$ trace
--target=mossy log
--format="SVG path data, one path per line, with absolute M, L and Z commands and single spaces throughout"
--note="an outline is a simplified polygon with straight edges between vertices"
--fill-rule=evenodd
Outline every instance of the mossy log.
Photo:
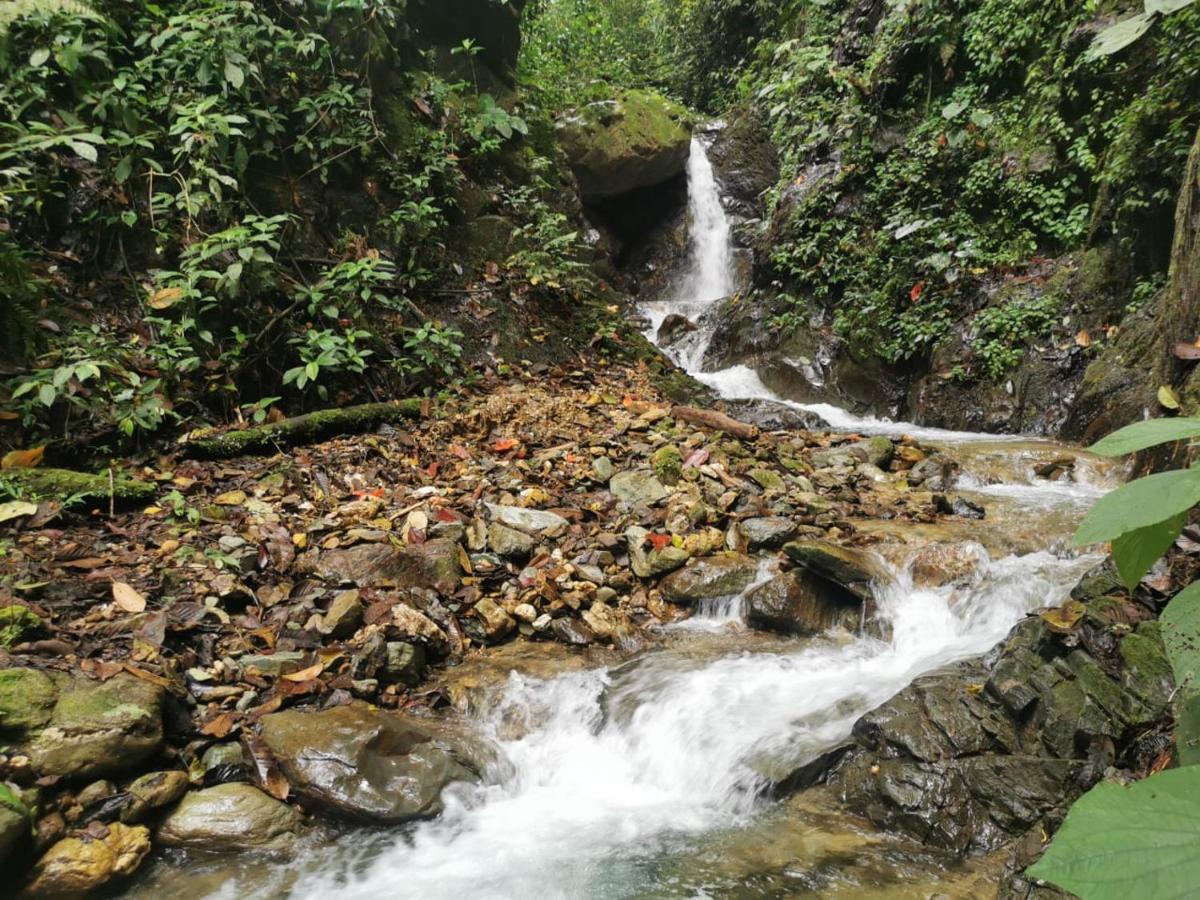
M 36 499 L 52 499 L 63 501 L 73 497 L 95 500 L 111 498 L 116 501 L 141 502 L 153 499 L 157 491 L 156 484 L 139 481 L 122 475 L 111 476 L 108 472 L 94 474 L 62 469 L 40 468 L 18 468 L 6 470 L 3 474 L 4 479 L 16 485 L 22 493 Z
M 420 415 L 422 399 L 406 399 L 401 401 L 358 405 L 340 409 L 322 410 L 258 427 L 191 439 L 183 447 L 188 456 L 201 458 L 218 459 L 273 450 L 282 446 L 316 441 L 337 435 L 363 432 L 382 424 L 414 419 Z

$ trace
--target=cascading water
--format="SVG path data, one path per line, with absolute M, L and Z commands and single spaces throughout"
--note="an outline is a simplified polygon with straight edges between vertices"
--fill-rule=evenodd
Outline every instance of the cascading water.
M 514 674 L 478 720 L 500 752 L 486 785 L 450 789 L 445 814 L 402 835 L 352 836 L 312 850 L 282 884 L 223 884 L 226 895 L 451 898 L 608 898 L 709 896 L 703 887 L 680 875 L 712 861 L 703 848 L 718 835 L 749 834 L 772 814 L 763 789 L 782 772 L 793 770 L 847 739 L 854 721 L 930 669 L 989 650 L 1030 610 L 1061 600 L 1095 559 L 1042 552 L 992 559 L 979 547 L 982 563 L 969 585 L 918 589 L 902 567 L 891 567 L 894 581 L 877 589 L 878 614 L 890 639 L 848 634 L 757 643 L 740 626 L 740 596 L 704 607 L 688 624 L 673 627 L 670 645 L 618 667 L 573 673 L 542 681 Z M 697 139 L 689 163 L 692 252 L 691 269 L 674 297 L 646 308 L 654 330 L 674 311 L 695 320 L 732 289 L 730 235 L 713 171 Z M 996 484 L 977 476 L 975 486 L 1019 504 L 1022 517 L 1040 517 L 1048 505 L 1074 519 L 1100 490 L 1080 483 L 1043 491 L 1026 473 L 1030 461 L 1015 451 L 996 451 L 1013 461 Z M 741 372 L 699 373 L 709 333 L 701 329 L 675 358 L 719 389 L 750 385 L 753 395 L 779 399 Z M 926 431 L 950 449 L 965 440 L 990 440 L 985 436 Z M 828 418 L 840 424 L 853 417 L 838 411 Z

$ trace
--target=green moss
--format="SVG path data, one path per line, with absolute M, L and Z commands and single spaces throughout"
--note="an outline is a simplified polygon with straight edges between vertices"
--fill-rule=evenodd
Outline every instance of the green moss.
M 668 444 L 655 451 L 651 458 L 652 468 L 659 479 L 668 484 L 676 484 L 682 475 L 683 458 L 677 446 Z
M 42 625 L 40 618 L 25 606 L 21 604 L 14 604 L 0 608 L 0 648 L 8 648 L 25 639 L 27 635 L 38 630 Z
M 23 740 L 28 733 L 46 725 L 50 719 L 59 694 L 58 687 L 50 676 L 43 672 L 29 668 L 0 669 L 0 734 L 16 740 Z
M 157 489 L 154 484 L 139 481 L 123 475 L 116 475 L 111 481 L 108 473 L 93 474 L 54 468 L 8 469 L 4 477 L 25 495 L 33 499 L 54 499 L 61 502 L 69 499 L 96 500 L 108 500 L 111 494 L 114 500 L 135 502 L 148 501 L 155 496 Z

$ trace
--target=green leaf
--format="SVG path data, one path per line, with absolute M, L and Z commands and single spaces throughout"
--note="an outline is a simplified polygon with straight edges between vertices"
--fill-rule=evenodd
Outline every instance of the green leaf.
M 227 60 L 224 66 L 224 75 L 226 82 L 230 84 L 234 89 L 240 89 L 244 82 L 244 72 L 239 66 L 232 62 Z
M 114 179 L 119 182 L 123 182 L 127 180 L 132 172 L 134 160 L 133 155 L 125 155 L 118 163 L 114 170 Z
M 1200 815 L 1200 767 L 1166 771 L 1126 787 L 1106 782 L 1098 785 L 1076 802 L 1043 858 L 1028 870 L 1028 874 L 1090 900 L 1130 900 L 1134 898 L 1178 898 L 1194 896 L 1196 885 L 1200 884 Z
M 0 504 L 0 524 L 19 517 L 35 514 L 38 510 L 38 505 L 31 503 L 17 500 Z
M 1176 684 L 1182 687 L 1195 681 L 1196 674 L 1200 672 L 1200 582 L 1196 582 L 1179 592 L 1169 603 L 1160 616 L 1164 645 L 1175 676 Z
M 49 49 L 44 48 L 40 48 L 32 52 L 28 60 L 31 68 L 40 68 L 49 59 L 50 53 Z
M 1087 52 L 1093 58 L 1112 56 L 1136 41 L 1148 30 L 1154 20 L 1154 16 L 1147 13 L 1141 13 L 1107 28 L 1094 38 Z
M 94 145 L 79 140 L 69 141 L 69 146 L 78 156 L 88 161 L 93 162 L 97 161 L 98 155 L 97 151 Z
M 1166 551 L 1179 535 L 1186 521 L 1186 515 L 1180 515 L 1171 519 L 1129 532 L 1115 539 L 1112 544 L 1112 555 L 1122 581 L 1128 590 L 1132 591 L 1151 567 Z
M 38 396 L 43 405 L 47 407 L 52 407 L 57 398 L 57 391 L 53 385 L 48 383 L 42 383 L 38 389 Z
M 1146 14 L 1159 14 L 1166 15 L 1175 12 L 1192 4 L 1196 0 L 1146 0 L 1145 5 Z
M 1179 691 L 1176 695 L 1174 703 L 1176 751 L 1181 766 L 1195 766 L 1200 763 L 1200 690 L 1189 688 Z
M 1200 418 L 1178 417 L 1152 419 L 1126 426 L 1100 440 L 1088 449 L 1092 452 L 1104 456 L 1116 456 L 1123 455 L 1161 444 L 1200 436 Z
M 1164 522 L 1186 512 L 1200 501 L 1200 469 L 1186 469 L 1159 473 L 1135 480 L 1104 496 L 1093 506 L 1074 535 L 1075 546 L 1082 546 L 1114 540 L 1133 531 Z

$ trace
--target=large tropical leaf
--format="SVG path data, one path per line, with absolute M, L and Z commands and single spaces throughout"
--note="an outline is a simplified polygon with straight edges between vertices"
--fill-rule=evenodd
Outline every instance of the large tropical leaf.
M 1200 673 L 1200 582 L 1196 582 L 1177 594 L 1170 602 L 1160 617 L 1164 643 L 1177 685 L 1175 704 L 1176 732 L 1176 748 L 1181 763 L 1185 765 L 1200 765 L 1200 684 L 1196 678 Z
M 1095 36 L 1087 52 L 1093 57 L 1102 57 L 1114 55 L 1136 41 L 1148 30 L 1155 20 L 1155 15 L 1144 12 L 1110 26 Z
M 1115 540 L 1123 535 L 1172 519 L 1186 512 L 1200 501 L 1200 469 L 1185 469 L 1159 473 L 1135 480 L 1104 496 L 1091 509 L 1074 536 L 1076 547 Z
M 1112 541 L 1112 556 L 1122 581 L 1131 592 L 1157 560 L 1164 554 L 1180 534 L 1185 523 L 1185 515 L 1180 515 L 1171 519 L 1129 532 Z
M 1200 418 L 1179 417 L 1152 419 L 1132 424 L 1116 431 L 1097 442 L 1088 449 L 1092 452 L 1106 456 L 1120 456 L 1162 444 L 1200 436 Z
M 1135 898 L 1164 899 L 1194 897 L 1200 877 L 1200 768 L 1190 767 L 1163 772 L 1127 787 L 1101 782 L 1075 804 L 1043 858 L 1029 870 L 1029 875 L 1052 883 L 1087 900 L 1131 900 Z

